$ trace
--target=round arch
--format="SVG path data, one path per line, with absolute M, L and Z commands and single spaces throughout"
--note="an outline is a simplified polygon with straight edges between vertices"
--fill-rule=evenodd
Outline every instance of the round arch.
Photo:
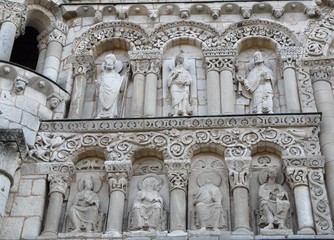
M 27 19 L 26 26 L 29 26 L 34 28 L 40 33 L 47 29 L 47 27 L 51 25 L 51 23 L 56 21 L 56 19 L 52 12 L 49 11 L 49 10 L 42 6 L 35 4 L 31 5 L 28 5 L 27 10 L 28 11 L 27 15 Z
M 80 55 L 89 54 L 94 55 L 95 48 L 93 47 L 98 43 L 107 39 L 116 38 L 120 38 L 125 39 L 131 50 L 137 50 L 144 49 L 148 42 L 148 36 L 144 29 L 138 25 L 130 22 L 120 21 L 111 21 L 109 22 L 103 22 L 95 25 L 82 34 L 79 38 L 76 39 L 73 45 L 74 47 L 72 52 L 76 55 Z

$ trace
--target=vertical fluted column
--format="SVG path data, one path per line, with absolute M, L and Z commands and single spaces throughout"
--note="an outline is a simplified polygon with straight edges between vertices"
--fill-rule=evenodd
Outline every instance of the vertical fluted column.
M 131 175 L 131 170 L 132 168 L 131 161 L 106 161 L 105 164 L 108 175 L 109 188 L 110 192 L 109 205 L 107 225 L 107 230 L 103 237 L 122 237 L 122 226 L 126 194 L 129 180 L 129 176 Z
M 312 212 L 311 202 L 309 190 L 308 185 L 308 169 L 305 167 L 297 167 L 288 166 L 286 169 L 286 173 L 287 181 L 290 187 L 294 193 L 295 203 L 297 215 L 298 229 L 297 234 L 309 235 L 307 234 L 314 235 L 314 222 Z
M 283 50 L 285 50 L 286 49 L 281 49 L 281 53 L 279 54 L 283 55 L 281 59 L 283 64 L 283 71 L 284 87 L 286 99 L 287 112 L 290 113 L 297 113 L 301 112 L 301 108 L 299 96 L 297 80 L 296 71 L 296 56 L 294 56 L 291 52 L 292 51 L 296 52 L 299 48 L 295 49 L 293 49 L 288 52 Z
M 168 174 L 170 194 L 170 232 L 169 236 L 178 236 L 187 235 L 186 230 L 186 208 L 187 210 L 186 203 L 187 196 L 188 176 L 188 172 L 190 164 L 188 160 L 166 160 L 165 163 L 168 170 Z
M 321 66 L 313 67 L 310 71 L 316 105 L 318 111 L 322 113 L 322 120 L 320 123 L 320 145 L 322 153 L 325 157 L 325 164 L 326 180 L 327 188 L 328 192 L 329 202 L 334 203 L 334 137 L 334 101 L 332 88 L 331 83 L 331 67 Z M 333 218 L 334 208 L 334 204 L 331 204 L 332 220 Z
M 42 74 L 49 78 L 55 82 L 57 82 L 58 74 L 61 60 L 61 56 L 63 51 L 63 47 L 65 44 L 68 27 L 64 24 L 60 22 L 55 22 L 41 35 L 47 35 L 48 37 L 48 45 L 47 47 L 45 59 L 44 66 Z
M 233 197 L 233 212 L 232 216 L 234 216 L 233 223 L 234 227 L 233 230 L 233 234 L 252 234 L 250 226 L 249 207 L 249 171 L 250 165 L 252 158 L 246 157 L 241 159 L 237 159 L 229 157 L 227 157 L 226 160 L 228 166 L 229 174 L 229 180 Z
M 9 61 L 10 59 L 14 43 L 16 37 L 18 37 L 21 33 L 24 34 L 24 30 L 26 21 L 26 14 L 27 8 L 25 4 L 21 4 L 16 2 L 6 1 L 5 0 L 5 4 L 0 5 L 6 8 L 0 10 L 2 14 L 0 16 L 0 21 L 1 25 L 0 32 L 0 60 Z
M 49 184 L 49 202 L 44 226 L 44 230 L 40 236 L 47 238 L 51 237 L 53 238 L 57 236 L 58 232 L 58 228 L 61 216 L 63 201 L 65 193 L 69 185 L 70 180 L 73 173 L 74 169 L 73 163 L 69 163 L 65 164 L 56 164 L 51 166 L 50 171 L 51 172 L 48 176 Z
M 44 67 L 45 60 L 46 56 L 47 48 L 47 43 L 48 39 L 47 37 L 43 35 L 43 33 L 39 35 L 38 35 L 37 39 L 39 43 L 38 44 L 39 54 L 37 63 L 36 68 L 36 72 L 40 73 L 42 74 Z
M 93 60 L 92 56 L 88 55 L 84 55 L 80 56 L 75 56 L 72 63 L 73 67 L 73 73 L 74 83 L 73 81 L 71 100 L 68 118 L 75 119 L 77 119 L 81 117 L 83 107 L 83 103 L 85 98 L 85 94 L 87 82 L 91 77 L 92 70 L 94 66 L 93 64 Z
M 0 142 L 0 190 L 1 188 L 0 195 L 0 219 L 4 216 L 6 203 L 8 198 L 10 188 L 14 183 L 14 175 L 21 161 L 19 154 L 19 151 L 16 143 L 15 142 L 11 142 L 7 143 Z M 1 131 L 0 134 L 2 134 Z M 2 138 L 3 140 L 3 135 Z

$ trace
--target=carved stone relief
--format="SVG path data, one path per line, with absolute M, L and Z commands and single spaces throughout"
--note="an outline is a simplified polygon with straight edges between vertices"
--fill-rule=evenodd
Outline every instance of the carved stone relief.
M 192 229 L 192 233 L 196 233 L 197 231 L 210 233 L 223 231 L 228 229 L 230 225 L 229 221 L 230 219 L 230 205 L 227 168 L 221 158 L 213 154 L 208 153 L 204 154 L 195 155 L 191 165 L 191 173 L 189 178 L 188 199 L 188 228 Z

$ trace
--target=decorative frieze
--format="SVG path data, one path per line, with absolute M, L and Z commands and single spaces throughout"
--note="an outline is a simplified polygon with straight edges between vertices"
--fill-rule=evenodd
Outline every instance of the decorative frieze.
M 161 64 L 162 52 L 159 50 L 139 50 L 135 51 L 130 51 L 129 54 L 131 62 L 131 68 L 134 75 L 138 73 L 144 74 L 151 73 L 159 74 L 161 69 Z

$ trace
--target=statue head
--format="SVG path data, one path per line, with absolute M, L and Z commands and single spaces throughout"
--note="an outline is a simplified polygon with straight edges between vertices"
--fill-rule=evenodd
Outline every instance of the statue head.
M 264 62 L 262 54 L 260 51 L 256 51 L 254 54 L 254 63 L 256 64 L 263 63 Z
M 109 54 L 105 56 L 104 63 L 102 64 L 102 68 L 103 70 L 108 69 L 106 70 L 111 70 L 115 69 L 116 63 L 116 56 L 113 54 Z
M 82 180 L 83 184 L 83 189 L 87 189 L 92 190 L 94 189 L 94 184 L 93 177 L 90 175 L 85 175 Z
M 78 183 L 78 189 L 80 192 L 86 190 L 90 190 L 96 192 L 98 192 L 100 189 L 102 184 L 101 179 L 99 175 L 92 173 L 88 173 L 90 174 L 86 174 L 81 177 Z
M 19 77 L 17 77 L 14 82 L 14 87 L 13 85 L 14 91 L 18 94 L 24 93 L 23 92 L 25 89 L 28 82 L 25 80 Z
M 163 183 L 161 178 L 157 176 L 152 175 L 143 179 L 139 184 L 139 189 L 142 191 L 160 191 L 161 188 Z
M 175 57 L 175 66 L 176 66 L 180 65 L 184 63 L 184 59 L 183 52 L 182 49 L 179 54 Z

